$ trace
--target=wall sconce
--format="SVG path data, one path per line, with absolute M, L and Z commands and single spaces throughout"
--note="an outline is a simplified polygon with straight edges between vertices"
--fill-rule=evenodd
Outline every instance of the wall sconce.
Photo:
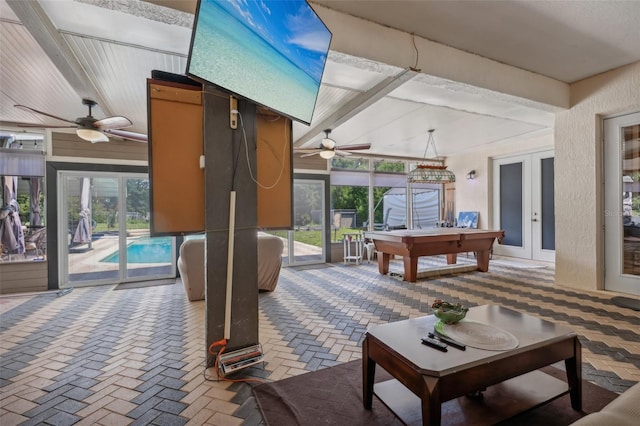
M 475 170 L 470 170 L 472 171 L 468 172 L 466 176 L 467 180 L 474 180 L 476 176 L 476 174 Z

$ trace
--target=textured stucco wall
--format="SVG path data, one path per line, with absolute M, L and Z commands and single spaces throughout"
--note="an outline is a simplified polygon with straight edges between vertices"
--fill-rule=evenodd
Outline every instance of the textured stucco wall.
M 555 180 L 556 234 L 556 284 L 588 290 L 603 289 L 603 243 L 602 168 L 602 118 L 640 111 L 640 62 L 626 66 L 571 84 L 571 108 L 556 115 L 555 138 Z
M 554 143 L 553 134 L 549 133 L 532 137 L 523 137 L 505 144 L 494 145 L 489 148 L 477 150 L 464 154 L 448 157 L 446 161 L 447 167 L 456 174 L 455 193 L 455 211 L 479 211 L 479 228 L 494 228 L 492 221 L 492 158 L 508 156 L 541 151 L 552 149 Z M 476 179 L 472 181 L 466 180 L 466 174 L 472 170 L 476 170 Z

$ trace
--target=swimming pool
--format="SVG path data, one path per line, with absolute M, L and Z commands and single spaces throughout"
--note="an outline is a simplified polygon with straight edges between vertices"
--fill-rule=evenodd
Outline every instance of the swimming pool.
M 148 238 L 138 238 L 127 246 L 127 263 L 172 263 L 171 253 L 172 243 L 172 237 Z M 119 263 L 119 250 L 101 260 L 101 262 L 110 263 Z

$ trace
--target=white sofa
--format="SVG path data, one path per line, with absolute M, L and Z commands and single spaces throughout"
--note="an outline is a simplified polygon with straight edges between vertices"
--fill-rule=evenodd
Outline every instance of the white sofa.
M 592 413 L 573 423 L 572 426 L 602 426 L 606 425 L 617 426 L 634 426 L 640 424 L 640 383 L 638 383 L 628 389 L 598 412 Z
M 181 246 L 177 264 L 187 296 L 190 301 L 203 300 L 205 296 L 205 239 L 191 239 L 184 242 Z M 282 254 L 284 246 L 282 238 L 260 232 L 258 236 L 258 290 L 274 291 L 277 285 L 282 262 Z

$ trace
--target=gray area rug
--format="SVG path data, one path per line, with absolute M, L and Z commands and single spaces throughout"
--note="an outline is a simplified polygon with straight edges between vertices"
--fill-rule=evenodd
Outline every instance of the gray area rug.
M 389 426 L 402 424 L 387 407 L 374 397 L 373 410 L 364 410 L 362 402 L 362 362 L 358 360 L 271 383 L 255 386 L 253 391 L 266 424 L 271 426 L 298 425 L 310 426 L 319 425 L 379 425 Z M 512 418 L 499 424 L 504 425 L 534 425 L 557 426 L 570 424 L 588 413 L 598 411 L 615 398 L 618 394 L 583 380 L 583 411 L 572 410 L 568 395 L 563 396 L 530 411 Z M 451 424 L 449 420 L 459 418 L 452 403 L 456 400 L 443 404 L 443 424 Z M 565 372 L 553 367 L 545 367 L 542 371 L 559 379 L 565 378 Z M 390 376 L 385 371 L 378 367 L 376 375 L 376 382 L 388 380 Z M 484 424 L 481 419 L 462 419 L 464 425 L 479 425 Z

